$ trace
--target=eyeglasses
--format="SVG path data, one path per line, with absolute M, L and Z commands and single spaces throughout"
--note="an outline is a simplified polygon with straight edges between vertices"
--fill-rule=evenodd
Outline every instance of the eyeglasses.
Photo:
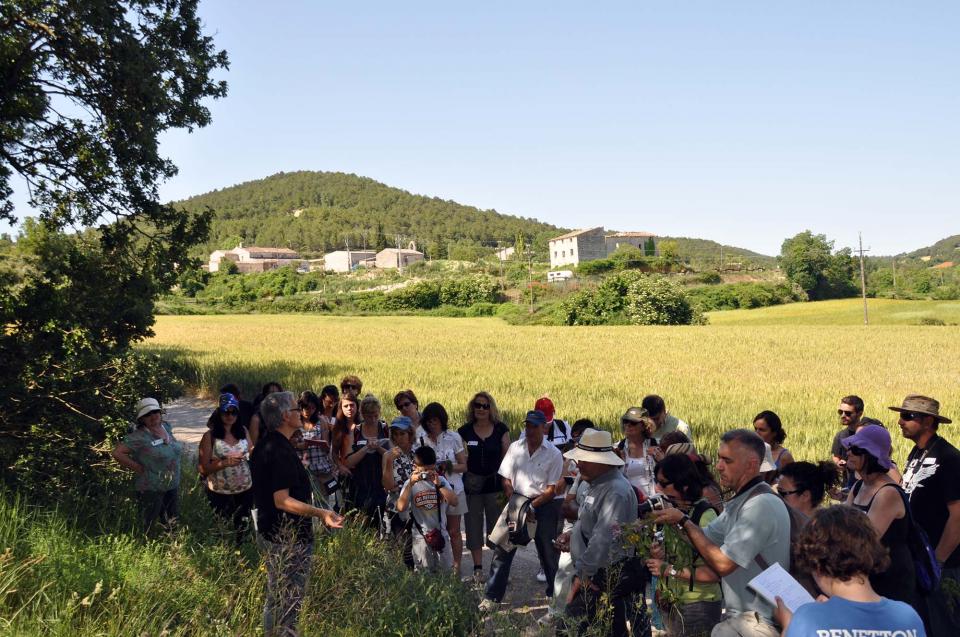
M 921 419 L 926 414 L 922 414 L 917 412 L 901 412 L 900 418 L 905 421 L 917 421 Z
M 783 497 L 791 495 L 794 495 L 802 493 L 805 490 L 801 489 L 787 490 L 778 489 L 779 495 Z
M 490 404 L 488 403 L 474 403 L 473 406 L 475 409 L 488 410 L 490 409 Z
M 398 405 L 398 409 L 406 409 L 406 408 L 411 406 L 413 404 L 410 402 L 405 402 Z
M 854 411 L 850 411 L 839 409 L 838 408 L 837 413 L 840 416 L 845 416 L 849 417 L 853 416 L 856 412 Z
M 865 449 L 855 446 L 851 446 L 848 448 L 848 452 L 860 456 L 865 455 L 868 453 Z
M 656 481 L 660 488 L 665 489 L 672 485 L 674 483 L 671 481 L 662 481 L 658 479 Z

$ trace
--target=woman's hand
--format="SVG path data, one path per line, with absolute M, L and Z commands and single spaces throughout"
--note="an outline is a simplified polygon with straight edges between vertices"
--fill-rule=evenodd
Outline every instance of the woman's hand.
M 646 560 L 646 566 L 652 575 L 662 577 L 666 570 L 666 564 L 662 558 L 651 558 Z
M 655 542 L 651 544 L 650 554 L 652 558 L 659 560 L 665 560 L 665 551 L 663 545 Z
M 776 600 L 776 607 L 773 612 L 773 618 L 782 628 L 783 633 L 785 635 L 793 614 L 786 606 L 781 598 L 777 595 Z

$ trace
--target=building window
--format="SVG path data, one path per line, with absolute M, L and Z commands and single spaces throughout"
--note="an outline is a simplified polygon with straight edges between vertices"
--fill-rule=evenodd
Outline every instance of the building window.
M 571 257 L 574 257 L 575 255 L 575 251 L 572 247 L 571 249 Z
M 566 251 L 564 251 L 566 250 L 562 251 L 561 256 L 565 258 L 566 256 Z
M 556 251 L 554 251 L 554 258 L 557 258 L 558 256 L 558 252 Z

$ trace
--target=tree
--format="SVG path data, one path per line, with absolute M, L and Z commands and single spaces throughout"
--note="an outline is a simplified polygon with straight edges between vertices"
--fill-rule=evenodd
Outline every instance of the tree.
M 856 294 L 857 288 L 854 278 L 854 261 L 848 249 L 833 252 L 834 242 L 827 240 L 826 235 L 815 235 L 808 230 L 785 240 L 782 245 L 781 254 L 778 258 L 780 265 L 788 279 L 802 289 L 811 301 L 846 297 Z
M 203 99 L 224 97 L 227 85 L 211 76 L 227 66 L 227 58 L 202 31 L 194 0 L 4 0 L 0 8 L 0 75 L 3 87 L 0 105 L 0 217 L 13 222 L 13 179 L 21 179 L 38 220 L 28 222 L 0 269 L 0 359 L 0 439 L 0 462 L 22 487 L 43 479 L 46 493 L 95 479 L 93 446 L 124 429 L 131 404 L 138 394 L 165 395 L 170 389 L 156 364 L 131 351 L 130 345 L 151 334 L 154 298 L 177 283 L 180 273 L 197 262 L 188 259 L 187 249 L 207 235 L 211 211 L 187 212 L 159 203 L 158 184 L 176 173 L 176 167 L 158 152 L 158 136 L 169 129 L 204 127 L 211 119 Z M 32 461 L 39 455 L 58 458 L 56 463 Z
M 645 256 L 652 257 L 656 255 L 656 245 L 655 241 L 653 237 L 649 237 L 644 243 L 644 247 L 643 249 Z

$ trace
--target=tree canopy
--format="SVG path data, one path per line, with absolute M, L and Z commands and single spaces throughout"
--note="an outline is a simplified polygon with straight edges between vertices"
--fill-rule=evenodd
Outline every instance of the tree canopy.
M 131 354 L 130 344 L 150 334 L 155 296 L 175 283 L 178 270 L 187 265 L 190 246 L 207 235 L 209 211 L 186 212 L 159 202 L 158 185 L 177 171 L 158 151 L 158 136 L 169 129 L 203 127 L 211 120 L 203 99 L 224 97 L 227 86 L 212 75 L 227 66 L 226 53 L 216 50 L 210 37 L 203 33 L 193 0 L 2 0 L 0 14 L 0 217 L 15 222 L 12 197 L 15 183 L 23 183 L 36 219 L 29 219 L 16 243 L 0 245 L 0 359 L 0 439 L 0 464 L 15 468 L 21 485 L 23 476 L 40 472 L 49 492 L 57 485 L 52 474 L 80 483 L 91 469 L 91 449 L 112 431 L 122 431 L 130 406 L 140 392 L 162 395 L 165 390 L 158 368 Z M 30 462 L 39 454 L 57 458 L 59 462 Z
M 788 279 L 804 291 L 812 301 L 846 297 L 856 294 L 857 287 L 854 281 L 855 263 L 848 248 L 833 252 L 834 243 L 821 234 L 815 235 L 808 230 L 785 240 L 782 245 L 781 254 L 779 258 L 781 266 Z

